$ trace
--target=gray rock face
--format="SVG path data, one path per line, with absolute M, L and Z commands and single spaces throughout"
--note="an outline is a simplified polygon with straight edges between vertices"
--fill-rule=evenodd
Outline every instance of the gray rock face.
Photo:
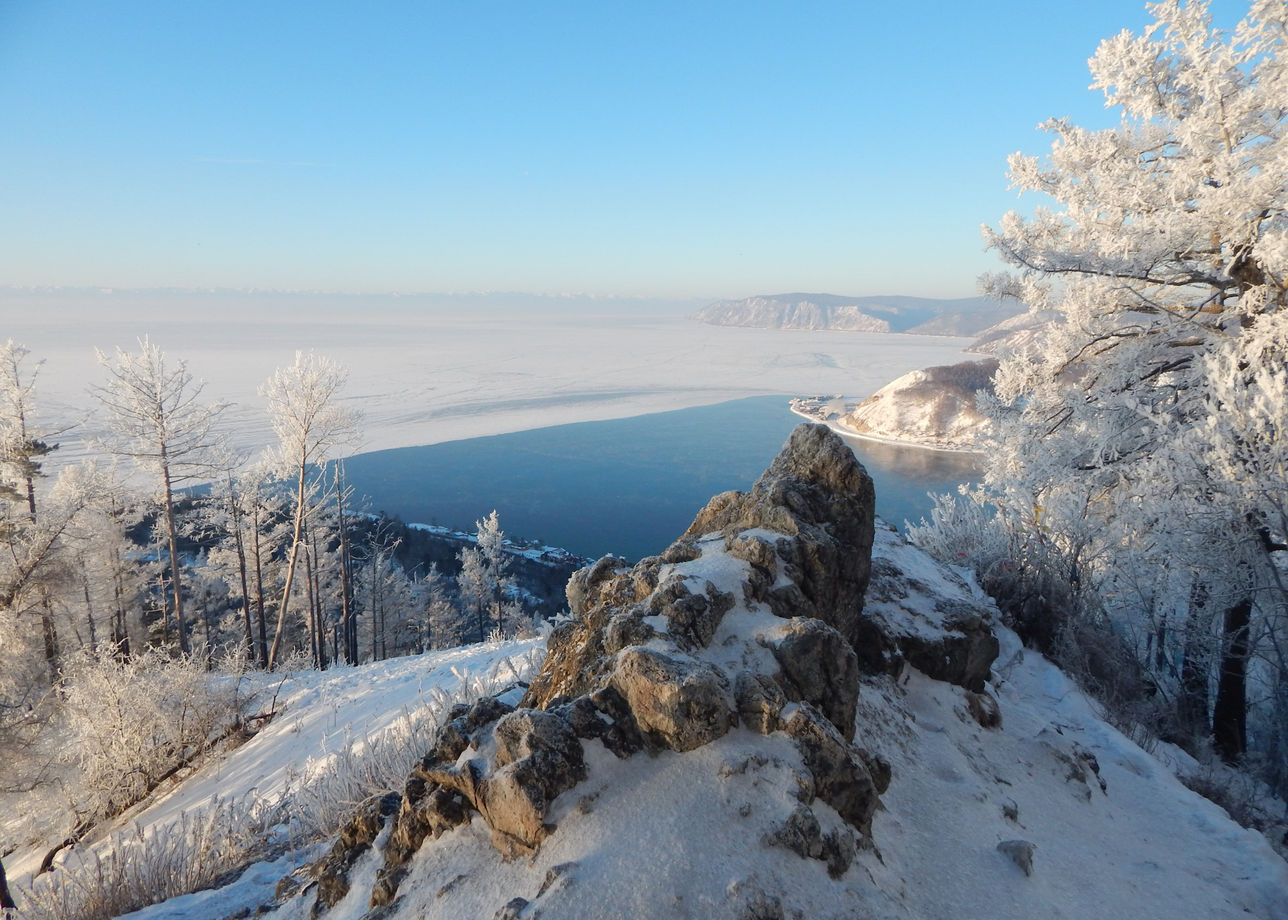
M 997 846 L 997 850 L 1007 856 L 1028 876 L 1033 875 L 1033 858 L 1036 848 L 1034 844 L 1028 841 L 1020 839 L 1013 839 L 1000 842 Z
M 989 609 L 981 602 L 971 602 L 966 586 L 954 575 L 947 581 L 941 570 L 936 569 L 931 577 L 918 577 L 919 573 L 905 571 L 886 554 L 886 547 L 902 539 L 886 524 L 875 533 L 870 581 L 865 612 L 869 625 L 883 636 L 892 655 L 905 660 L 934 679 L 953 683 L 975 692 L 983 690 L 1000 647 L 991 629 Z
M 848 740 L 853 740 L 856 709 L 859 689 L 859 671 L 857 655 L 852 647 L 837 631 L 821 621 L 812 619 L 794 619 L 789 623 L 787 635 L 771 649 L 781 669 L 778 682 L 789 700 L 808 702 L 817 707 Z
M 846 874 L 857 850 L 855 834 L 868 838 L 880 795 L 890 783 L 890 767 L 855 743 L 857 702 L 863 676 L 893 671 L 910 651 L 891 636 L 884 620 L 864 614 L 874 533 L 872 482 L 849 449 L 823 426 L 801 425 L 750 492 L 717 495 L 666 552 L 633 565 L 609 556 L 574 574 L 567 591 L 572 618 L 552 631 L 546 661 L 516 710 L 493 698 L 456 708 L 402 794 L 371 900 L 373 907 L 392 903 L 411 857 L 424 842 L 468 821 L 483 820 L 497 849 L 508 858 L 533 853 L 554 830 L 548 820 L 557 798 L 588 777 L 583 743 L 595 740 L 621 758 L 662 751 L 685 752 L 707 745 L 740 725 L 762 734 L 782 733 L 796 749 L 799 809 L 765 842 L 826 863 L 833 878 Z M 824 834 L 812 807 L 817 798 L 831 806 L 847 825 Z M 516 900 L 502 909 L 528 915 Z M 971 645 L 966 659 L 984 657 Z
M 736 712 L 728 679 L 716 667 L 679 654 L 668 654 L 636 645 L 618 654 L 610 683 L 626 703 L 645 738 L 653 748 L 686 751 L 702 746 L 725 734 L 736 722 Z

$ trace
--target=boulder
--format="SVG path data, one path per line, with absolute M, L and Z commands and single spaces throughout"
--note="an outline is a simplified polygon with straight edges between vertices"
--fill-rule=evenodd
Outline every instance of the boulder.
M 983 690 L 1000 647 L 992 631 L 992 609 L 983 601 L 972 601 L 969 589 L 961 579 L 916 550 L 909 550 L 893 528 L 883 523 L 876 529 L 866 612 L 870 624 L 881 634 L 893 654 L 935 679 L 952 683 L 978 693 Z M 924 564 L 912 569 L 895 559 L 924 560 Z M 900 552 L 891 552 L 898 545 Z
M 509 856 L 533 851 L 550 831 L 544 819 L 551 804 L 559 794 L 580 782 L 586 775 L 582 746 L 571 727 L 556 714 L 530 710 L 519 710 L 502 717 L 491 732 L 496 745 L 489 775 L 481 795 L 474 803 L 492 829 L 494 845 Z
M 736 708 L 727 677 L 715 666 L 677 653 L 669 654 L 650 648 L 637 646 L 625 650 L 618 655 L 609 683 L 625 701 L 645 738 L 653 748 L 686 751 L 695 749 L 725 734 L 736 721 Z
M 771 648 L 781 670 L 776 678 L 788 700 L 810 702 L 825 715 L 847 740 L 853 740 L 859 684 L 859 672 L 857 655 L 853 648 L 836 630 L 818 619 L 797 619 L 791 621 L 783 639 Z

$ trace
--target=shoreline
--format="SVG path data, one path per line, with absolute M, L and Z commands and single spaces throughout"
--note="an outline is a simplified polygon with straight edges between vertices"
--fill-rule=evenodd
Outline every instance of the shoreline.
M 929 444 L 909 439 L 897 439 L 857 432 L 841 424 L 838 420 L 831 418 L 820 418 L 800 409 L 792 403 L 790 410 L 793 414 L 812 422 L 825 425 L 839 436 L 858 438 L 866 441 L 898 447 L 914 448 L 939 452 L 982 456 L 987 452 L 983 449 L 959 447 L 951 447 Z

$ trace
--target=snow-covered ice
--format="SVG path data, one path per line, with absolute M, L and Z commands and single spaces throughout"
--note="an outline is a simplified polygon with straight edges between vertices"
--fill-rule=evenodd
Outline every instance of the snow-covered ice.
M 167 312 L 152 301 L 138 307 L 125 295 L 61 305 L 51 294 L 49 310 L 0 298 L 5 334 L 30 348 L 33 359 L 44 359 L 37 398 L 45 421 L 84 421 L 83 427 L 60 436 L 62 458 L 75 457 L 95 423 L 87 388 L 103 380 L 93 350 L 133 349 L 144 334 L 207 383 L 206 396 L 234 403 L 224 418 L 232 444 L 253 451 L 273 441 L 257 388 L 277 367 L 292 362 L 295 350 L 312 350 L 336 360 L 351 371 L 344 398 L 364 413 L 360 451 L 422 445 L 574 422 L 594 421 L 711 404 L 749 396 L 828 391 L 862 397 L 911 369 L 960 359 L 967 340 L 947 337 L 745 329 L 704 325 L 676 311 L 624 304 L 596 310 L 557 301 L 523 310 L 494 307 L 413 309 L 396 298 L 357 299 L 308 311 L 302 294 L 278 315 L 249 296 L 200 311 L 201 298 L 178 298 L 184 309 Z

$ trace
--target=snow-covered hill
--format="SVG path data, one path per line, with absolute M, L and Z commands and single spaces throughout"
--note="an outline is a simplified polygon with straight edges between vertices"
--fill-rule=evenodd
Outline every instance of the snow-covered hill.
M 755 296 L 739 300 L 717 301 L 700 310 L 694 317 L 707 324 L 782 329 L 906 333 L 949 336 L 973 336 L 1003 320 L 1022 312 L 1022 308 L 1004 305 L 985 298 L 936 299 L 901 296 L 850 297 L 830 294 L 793 293 Z
M 967 350 L 976 353 L 1002 357 L 1008 354 L 1035 347 L 1048 327 L 1053 323 L 1062 322 L 1062 315 L 1055 311 L 1045 310 L 1034 312 L 1021 312 L 977 333 L 976 342 Z
M 841 430 L 865 436 L 911 443 L 937 448 L 972 449 L 980 447 L 989 430 L 989 421 L 977 408 L 976 397 L 979 392 L 991 390 L 991 379 L 997 368 L 995 358 L 913 371 L 898 378 L 880 389 L 838 420 Z
M 323 864 L 316 846 L 256 865 L 214 891 L 181 897 L 131 915 L 132 920 L 214 920 L 263 913 L 281 920 L 385 918 L 792 918 L 1191 918 L 1288 919 L 1288 867 L 1264 840 L 1179 783 L 1167 763 L 1187 767 L 1184 756 L 1162 745 L 1149 754 L 1106 723 L 1067 677 L 996 622 L 997 612 L 961 574 L 932 560 L 884 524 L 856 526 L 853 510 L 871 499 L 866 476 L 837 466 L 838 446 L 811 428 L 798 435 L 749 495 L 719 495 L 667 553 L 629 569 L 610 557 L 576 578 L 569 596 L 577 619 L 555 632 L 548 661 L 524 700 L 546 708 L 508 714 L 519 694 L 455 718 L 405 786 L 391 785 L 398 834 L 422 828 L 406 863 L 393 862 L 395 818 L 368 801 L 367 822 L 351 824 Z M 441 707 L 466 673 L 489 674 L 495 687 L 524 667 L 532 642 L 465 649 L 290 678 L 277 692 L 283 711 L 252 740 L 196 773 L 162 801 L 131 817 L 145 834 L 199 808 L 212 797 L 284 796 L 341 750 L 370 749 L 411 714 Z M 538 806 L 542 823 L 521 828 L 505 823 L 518 795 Z M 373 913 L 369 900 L 392 866 L 400 867 L 395 900 Z M 431 792 L 430 777 L 451 777 L 468 801 Z M 563 788 L 546 799 L 527 783 L 557 775 Z M 563 759 L 571 735 L 560 724 L 576 726 L 580 767 Z M 658 670 L 624 668 L 627 660 L 679 671 L 674 685 Z M 713 719 L 709 707 L 735 705 L 738 719 Z M 337 897 L 331 908 L 314 907 L 324 885 Z M 845 586 L 866 582 L 861 611 Z M 872 542 L 869 566 L 848 541 Z M 868 776 L 866 792 L 833 780 Z

